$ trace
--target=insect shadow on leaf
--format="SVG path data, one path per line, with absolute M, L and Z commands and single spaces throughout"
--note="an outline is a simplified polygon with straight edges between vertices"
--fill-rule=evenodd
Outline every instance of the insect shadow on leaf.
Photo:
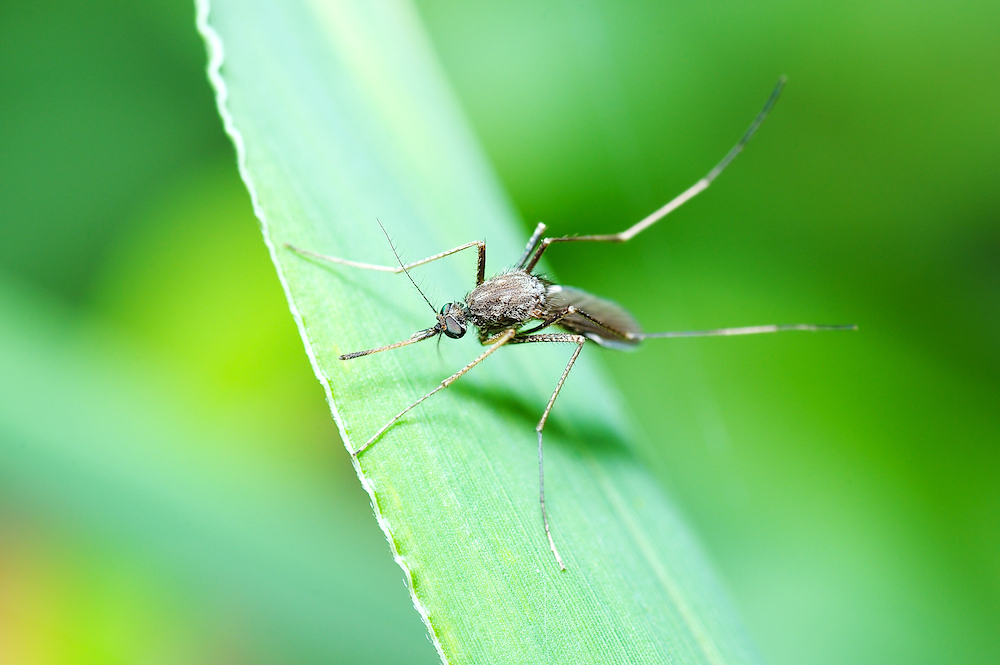
M 291 250 L 303 256 L 360 269 L 405 274 L 435 315 L 436 321 L 432 327 L 414 333 L 410 338 L 387 345 L 342 355 L 340 359 L 346 361 L 443 336 L 454 339 L 464 337 L 470 325 L 477 330 L 480 343 L 487 348 L 476 358 L 394 416 L 352 454 L 360 455 L 406 414 L 436 393 L 446 388 L 505 345 L 539 343 L 574 344 L 575 348 L 552 393 L 536 426 L 539 474 L 539 500 L 544 531 L 551 551 L 560 570 L 567 569 L 553 540 L 545 506 L 543 447 L 543 430 L 562 387 L 587 340 L 611 349 L 632 350 L 643 340 L 653 338 L 725 336 L 797 331 L 856 330 L 856 325 L 785 324 L 690 331 L 644 332 L 630 314 L 617 304 L 572 287 L 557 284 L 535 273 L 535 267 L 551 244 L 575 242 L 626 242 L 664 217 L 707 188 L 743 149 L 777 101 L 787 79 L 782 77 L 759 113 L 739 141 L 707 175 L 663 206 L 624 231 L 617 234 L 543 237 L 547 225 L 539 223 L 530 237 L 520 258 L 512 267 L 486 278 L 486 242 L 473 241 L 409 264 L 403 264 L 383 225 L 378 221 L 397 260 L 397 266 L 374 265 L 325 255 L 286 245 Z M 447 303 L 439 309 L 432 304 L 410 275 L 412 269 L 474 247 L 478 250 L 476 285 L 462 300 Z M 564 332 L 549 332 L 555 326 Z

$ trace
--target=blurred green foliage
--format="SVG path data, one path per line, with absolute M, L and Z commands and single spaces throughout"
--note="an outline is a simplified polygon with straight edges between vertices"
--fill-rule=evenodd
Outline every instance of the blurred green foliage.
M 542 220 L 557 232 L 618 231 L 703 175 L 738 137 L 781 72 L 791 77 L 786 94 L 750 148 L 708 192 L 627 246 L 559 248 L 549 258 L 561 280 L 618 300 L 651 330 L 796 321 L 857 322 L 859 334 L 652 342 L 636 354 L 602 354 L 646 433 L 642 449 L 706 542 L 768 662 L 776 663 L 990 662 L 1000 658 L 1000 271 L 1000 6 L 992 2 L 769 4 L 449 2 L 422 0 L 418 5 L 458 94 L 526 224 Z M 0 661 L 23 663 L 118 662 L 434 662 L 434 656 L 336 436 L 267 260 L 203 77 L 204 54 L 186 1 L 0 3 L 0 428 Z

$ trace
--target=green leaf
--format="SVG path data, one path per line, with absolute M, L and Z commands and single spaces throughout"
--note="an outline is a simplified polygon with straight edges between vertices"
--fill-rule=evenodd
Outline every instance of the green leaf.
M 518 662 L 725 663 L 756 662 L 757 657 L 702 554 L 663 493 L 633 453 L 628 419 L 592 357 L 597 349 L 586 347 L 560 396 L 546 430 L 546 495 L 553 535 L 569 569 L 560 572 L 547 545 L 539 512 L 534 428 L 573 348 L 504 348 L 449 388 L 414 409 L 354 463 L 397 561 L 410 579 L 412 597 L 444 661 L 452 663 Z M 375 219 L 380 219 L 407 260 L 418 259 L 478 238 L 487 240 L 489 272 L 516 261 L 526 237 L 453 99 L 413 7 L 403 1 L 269 2 L 199 2 L 199 25 L 210 50 L 210 73 L 225 124 L 237 148 L 240 168 L 305 345 L 348 447 L 357 447 L 396 414 L 482 351 L 472 338 L 427 342 L 343 363 L 338 355 L 401 340 L 434 323 L 433 314 L 404 277 L 327 264 L 295 255 L 285 244 L 359 261 L 392 265 L 395 258 Z M 475 253 L 469 251 L 412 271 L 436 306 L 461 296 L 474 282 Z

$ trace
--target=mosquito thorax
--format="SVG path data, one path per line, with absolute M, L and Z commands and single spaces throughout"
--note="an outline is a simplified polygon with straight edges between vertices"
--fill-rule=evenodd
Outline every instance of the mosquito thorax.
M 481 329 L 491 330 L 524 323 L 543 314 L 547 285 L 546 281 L 524 270 L 512 270 L 497 274 L 478 286 L 466 296 L 469 319 Z
M 438 325 L 441 331 L 448 337 L 454 339 L 461 338 L 466 334 L 467 328 L 465 311 L 462 304 L 452 302 L 444 305 L 441 309 L 438 315 Z

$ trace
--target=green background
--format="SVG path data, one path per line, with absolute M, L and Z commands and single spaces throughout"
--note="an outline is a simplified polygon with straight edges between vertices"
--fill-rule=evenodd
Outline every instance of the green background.
M 560 246 L 547 256 L 560 280 L 618 300 L 651 331 L 805 321 L 860 324 L 858 334 L 654 341 L 633 355 L 587 348 L 610 369 L 640 426 L 644 456 L 699 533 L 768 663 L 986 662 L 1000 659 L 1000 156 L 1000 7 L 994 3 L 714 4 L 579 2 L 423 2 L 417 3 L 448 76 L 528 230 L 542 220 L 556 233 L 616 232 L 703 176 L 743 131 L 781 73 L 791 78 L 785 95 L 750 147 L 708 192 L 626 246 Z M 205 56 L 187 2 L 6 2 L 0 4 L 0 556 L 0 663 L 435 662 L 434 654 L 333 427 L 264 249 L 203 74 Z M 429 285 L 438 300 L 464 293 L 462 285 Z

